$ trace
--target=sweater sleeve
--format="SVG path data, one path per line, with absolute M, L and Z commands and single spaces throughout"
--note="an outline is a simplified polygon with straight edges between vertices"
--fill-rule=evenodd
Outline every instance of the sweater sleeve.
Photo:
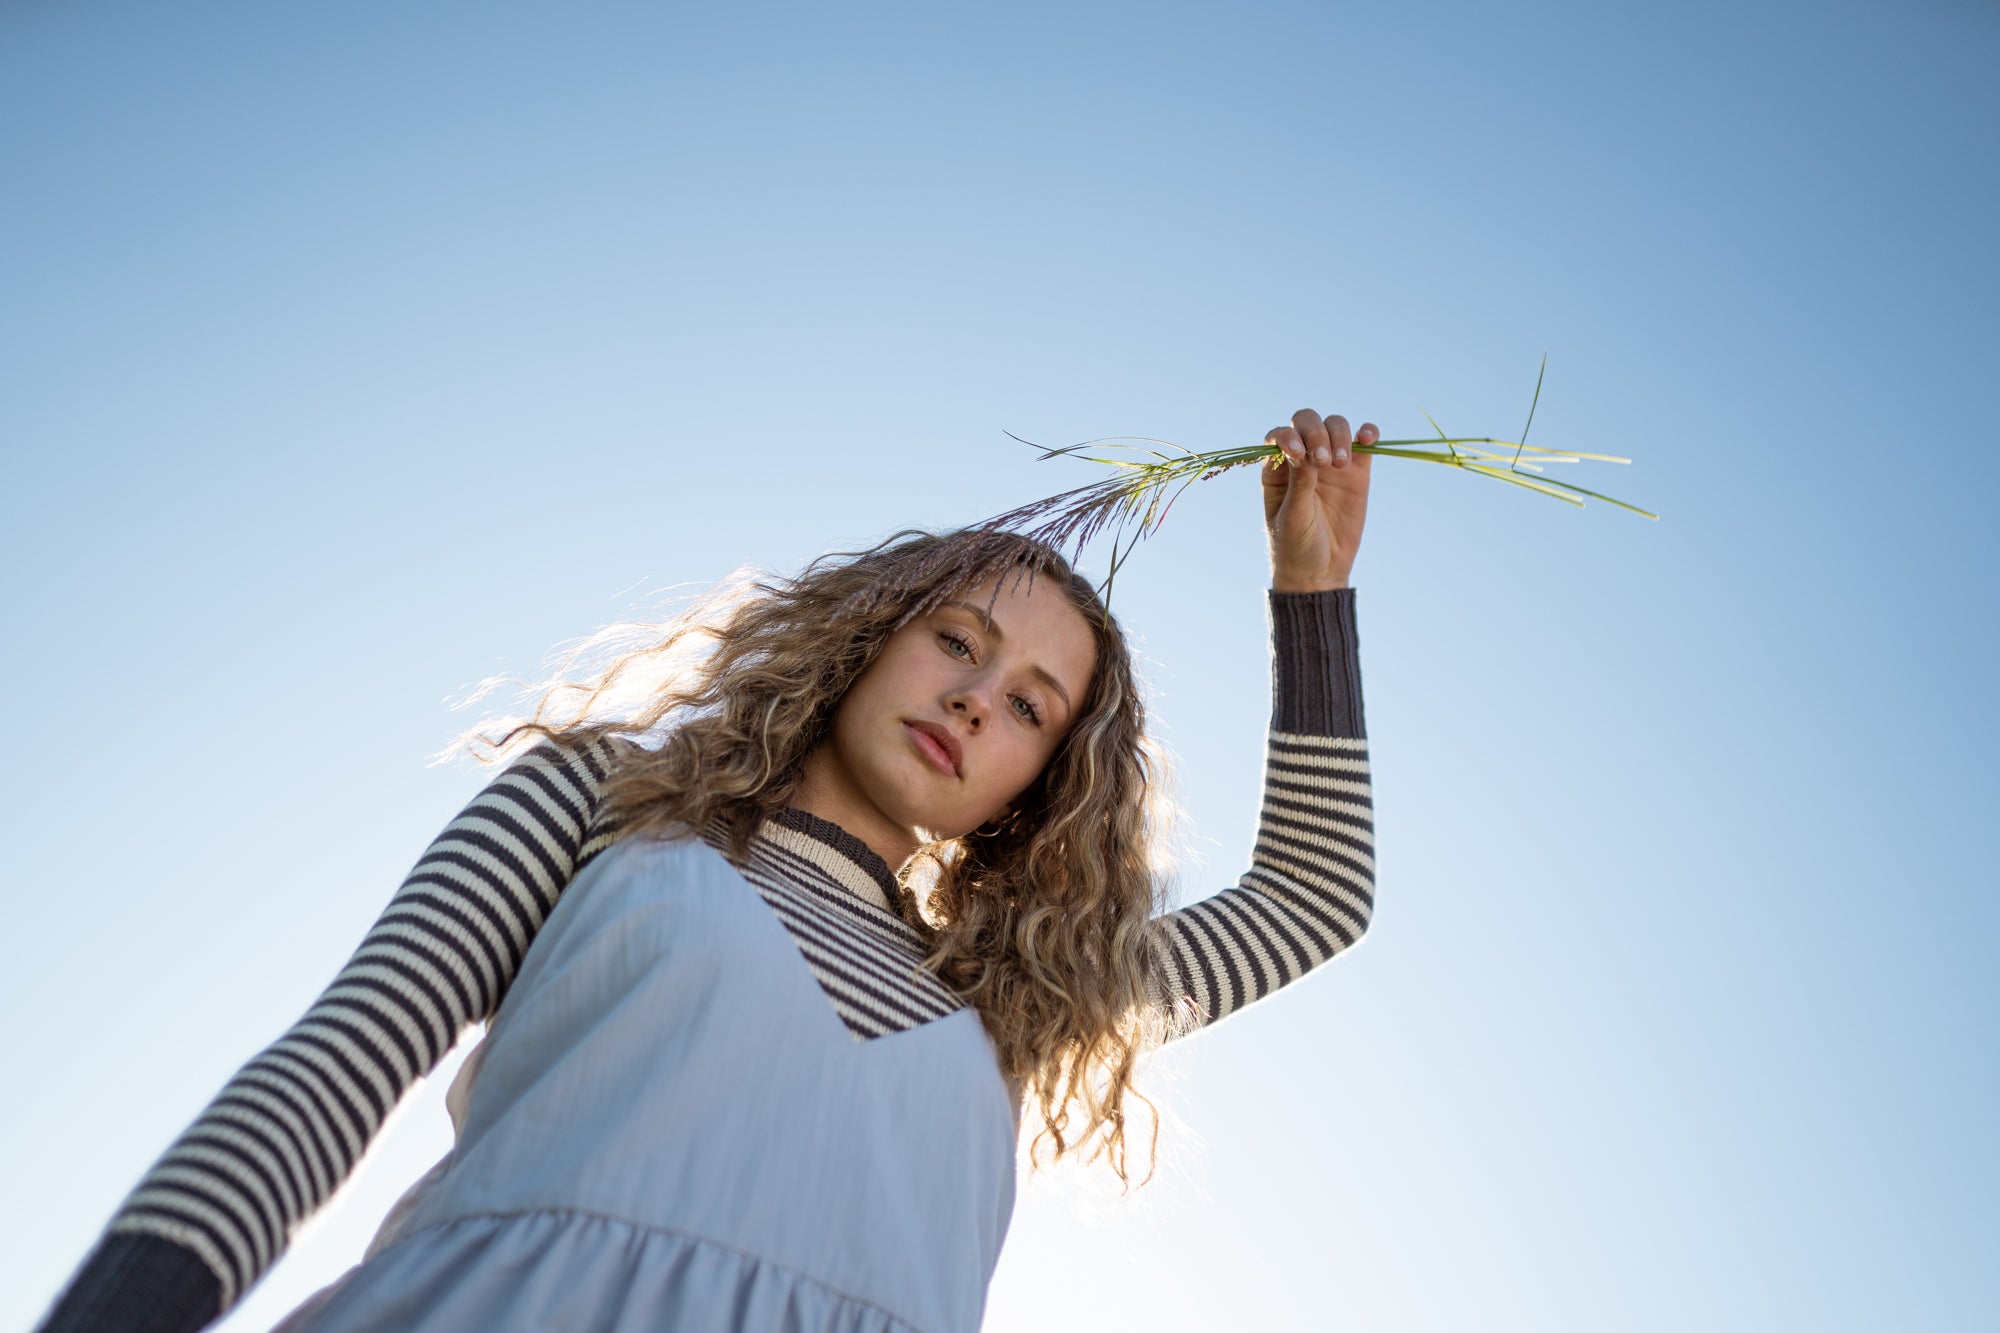
M 614 838 L 598 817 L 599 793 L 613 757 L 610 741 L 570 749 L 547 741 L 500 773 L 431 843 L 345 966 L 299 1021 L 243 1067 L 138 1183 L 39 1328 L 46 1333 L 192 1333 L 226 1313 L 281 1256 L 298 1227 L 341 1187 L 400 1098 L 442 1059 L 467 1028 L 495 1013 L 535 934 L 575 874 Z
M 1169 1009 L 1177 1037 L 1218 1021 L 1299 977 L 1356 942 L 1370 922 L 1374 898 L 1372 802 L 1352 588 L 1319 593 L 1270 593 L 1273 657 L 1273 711 L 1266 752 L 1261 813 L 1249 867 L 1235 886 L 1156 920 L 1152 942 L 1154 1001 Z

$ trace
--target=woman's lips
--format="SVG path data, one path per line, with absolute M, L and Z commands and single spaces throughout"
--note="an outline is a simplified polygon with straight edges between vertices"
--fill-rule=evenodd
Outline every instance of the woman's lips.
M 956 778 L 960 776 L 959 766 L 960 756 L 957 741 L 946 731 L 932 724 L 906 721 L 904 725 L 909 732 L 917 749 L 943 774 Z

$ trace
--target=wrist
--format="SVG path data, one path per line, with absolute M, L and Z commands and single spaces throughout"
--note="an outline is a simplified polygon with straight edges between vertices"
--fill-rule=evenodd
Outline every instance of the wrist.
M 1301 575 L 1287 571 L 1273 571 L 1270 590 L 1282 593 L 1310 593 L 1342 590 L 1351 586 L 1347 572 L 1326 573 L 1316 576 Z

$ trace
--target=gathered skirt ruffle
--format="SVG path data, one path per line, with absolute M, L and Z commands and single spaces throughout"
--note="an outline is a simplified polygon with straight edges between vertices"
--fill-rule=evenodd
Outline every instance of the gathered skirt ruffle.
M 373 1333 L 417 1329 L 432 1333 L 659 1333 L 919 1333 L 914 1327 L 875 1304 L 843 1294 L 805 1275 L 701 1238 L 571 1209 L 536 1211 L 455 1219 L 401 1238 L 298 1307 L 272 1333 Z

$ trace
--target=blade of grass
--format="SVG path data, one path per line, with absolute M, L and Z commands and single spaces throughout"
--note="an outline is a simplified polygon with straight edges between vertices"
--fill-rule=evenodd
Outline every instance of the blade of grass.
M 1429 421 L 1455 457 L 1458 452 L 1455 442 L 1451 439 L 1443 429 L 1427 412 L 1419 407 L 1420 411 Z
M 1593 490 L 1551 478 L 1545 480 L 1545 485 L 1558 487 L 1603 501 L 1655 521 L 1659 519 L 1659 515 Z
M 1559 484 L 1525 477 L 1510 470 L 1503 470 L 1497 465 L 1465 464 L 1464 470 L 1474 474 L 1488 477 L 1547 495 L 1577 507 L 1583 507 L 1583 502 L 1551 488 Z
M 1499 445 L 1509 449 L 1519 448 L 1531 453 L 1558 454 L 1597 461 L 1615 462 L 1629 464 L 1632 460 L 1624 457 L 1524 445 L 1491 437 L 1455 437 L 1450 443 L 1465 446 L 1484 444 Z M 1427 439 L 1379 440 L 1374 445 L 1357 447 L 1371 449 L 1386 447 L 1433 447 L 1441 441 Z
M 1547 355 L 1546 351 L 1539 374 L 1528 419 L 1523 431 L 1519 448 L 1516 454 L 1517 463 L 1520 450 L 1526 448 L 1526 441 L 1538 403 L 1539 396 L 1546 370 Z

